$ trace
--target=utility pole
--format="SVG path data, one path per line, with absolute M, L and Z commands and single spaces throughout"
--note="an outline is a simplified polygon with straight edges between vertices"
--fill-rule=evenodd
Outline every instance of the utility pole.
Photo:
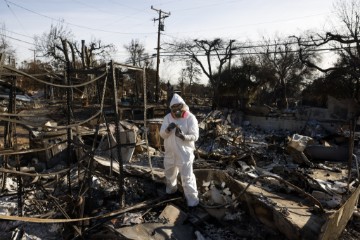
M 164 19 L 170 16 L 170 12 L 165 12 L 160 9 L 156 9 L 151 6 L 151 9 L 157 11 L 159 15 L 160 16 L 156 19 L 154 18 L 153 20 L 155 21 L 153 22 L 158 21 L 158 31 L 157 48 L 157 60 L 156 79 L 155 100 L 156 104 L 158 102 L 159 98 L 159 73 L 160 55 L 160 32 L 163 31 L 164 31 Z

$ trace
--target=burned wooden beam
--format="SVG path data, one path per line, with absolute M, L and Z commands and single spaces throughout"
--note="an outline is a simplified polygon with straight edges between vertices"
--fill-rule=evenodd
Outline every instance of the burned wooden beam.
M 53 219 L 45 219 L 33 217 L 27 217 L 0 215 L 0 219 L 7 220 L 16 221 L 20 221 L 36 223 L 68 223 L 79 222 L 89 220 L 96 220 L 103 219 L 107 221 L 120 215 L 127 212 L 140 209 L 147 208 L 153 208 L 170 202 L 175 201 L 180 199 L 180 197 L 172 198 L 169 199 L 168 196 L 162 196 L 157 198 L 148 200 L 128 207 L 116 210 L 103 214 L 96 216 L 80 218 L 71 218 L 61 219 L 57 218 Z

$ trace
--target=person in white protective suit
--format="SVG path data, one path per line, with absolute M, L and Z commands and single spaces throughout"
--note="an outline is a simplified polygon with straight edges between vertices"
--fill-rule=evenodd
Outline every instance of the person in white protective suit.
M 195 175 L 193 172 L 193 166 L 195 145 L 195 141 L 197 141 L 199 136 L 199 131 L 198 122 L 195 116 L 190 112 L 188 107 L 185 102 L 178 94 L 174 94 L 170 102 L 170 106 L 171 112 L 165 116 L 160 130 L 160 135 L 164 140 L 165 155 L 164 158 L 164 166 L 166 181 L 166 193 L 171 194 L 177 192 L 177 177 L 180 172 L 181 181 L 188 207 L 198 206 L 199 201 Z

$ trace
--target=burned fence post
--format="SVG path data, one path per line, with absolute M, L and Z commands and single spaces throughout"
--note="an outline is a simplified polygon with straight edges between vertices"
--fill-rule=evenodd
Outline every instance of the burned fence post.
M 119 127 L 120 121 L 119 117 L 118 104 L 118 100 L 117 102 L 118 96 L 117 87 L 113 61 L 110 61 L 110 74 L 109 78 L 111 83 L 112 83 L 113 95 L 113 110 L 115 126 L 115 135 L 117 146 L 117 152 L 119 164 L 119 187 L 120 203 L 120 207 L 124 207 L 125 203 L 124 183 L 123 168 L 123 164 L 121 150 L 120 129 L 120 125 Z
M 12 148 L 12 123 L 11 121 L 7 121 L 5 124 L 4 129 L 4 149 L 9 149 L 11 146 Z M 13 99 L 12 98 L 12 93 L 10 90 L 9 96 L 8 109 L 8 113 L 10 114 L 13 112 L 12 109 L 13 104 L 12 103 Z M 2 191 L 4 191 L 6 186 L 7 175 L 8 174 L 4 173 L 2 175 Z M 4 158 L 3 165 L 5 169 L 8 165 L 9 156 L 8 155 L 4 155 Z M 11 119 L 10 115 L 9 117 L 9 119 Z
M 71 196 L 71 179 L 70 172 L 72 160 L 72 156 L 71 151 L 72 147 L 72 131 L 71 127 L 69 127 L 71 123 L 71 113 L 72 115 L 71 108 L 71 99 L 72 101 L 71 92 L 72 92 L 70 87 L 66 88 L 67 106 L 67 126 L 68 124 L 67 131 L 67 166 L 69 169 L 68 174 L 67 172 L 68 190 L 68 191 Z M 70 61 L 68 55 L 67 45 L 67 41 L 66 40 L 62 40 L 63 50 L 64 48 L 64 53 L 66 61 L 66 69 L 65 80 L 67 85 L 71 86 L 70 68 L 71 66 Z
M 144 98 L 144 123 L 145 135 L 145 139 L 147 147 L 147 155 L 149 163 L 149 164 L 151 171 L 152 180 L 154 180 L 154 176 L 153 171 L 151 159 L 149 152 L 149 145 L 147 127 L 147 93 L 146 76 L 145 66 L 144 65 L 143 72 L 143 87 L 144 95 L 143 100 Z
M 14 152 L 18 150 L 17 142 L 16 129 L 16 122 L 12 120 L 10 115 L 9 117 L 9 121 L 6 122 L 4 130 L 4 145 L 5 149 L 13 148 Z M 16 114 L 16 77 L 11 75 L 11 86 L 9 94 L 8 111 L 9 115 Z M 18 216 L 22 216 L 23 210 L 23 187 L 21 175 L 17 175 L 17 195 L 18 199 L 17 200 Z M 20 172 L 20 161 L 19 154 L 15 154 L 14 158 L 16 171 Z M 7 177 L 6 173 L 2 173 L 2 191 L 4 191 L 6 186 L 6 181 Z M 9 156 L 4 156 L 4 167 L 7 168 L 9 159 Z
M 18 206 L 18 216 L 22 216 L 23 208 L 23 188 L 22 179 L 21 174 L 17 175 L 17 186 Z M 9 113 L 15 113 L 16 115 L 16 77 L 12 77 L 11 90 L 10 89 Z M 15 152 L 18 150 L 17 141 L 16 126 L 16 122 L 12 122 L 10 123 L 12 130 L 11 128 L 13 135 L 12 146 Z M 20 171 L 20 161 L 19 154 L 15 154 L 16 171 Z M 11 142 L 11 139 L 9 139 L 9 142 Z
M 348 159 L 348 179 L 347 186 L 349 192 L 350 190 L 351 173 L 353 158 L 356 162 L 357 160 L 357 159 L 353 157 L 354 149 L 355 134 L 356 128 L 356 119 L 354 118 L 353 117 L 350 121 L 349 128 L 350 132 L 349 133 L 349 147 L 348 152 L 349 150 Z

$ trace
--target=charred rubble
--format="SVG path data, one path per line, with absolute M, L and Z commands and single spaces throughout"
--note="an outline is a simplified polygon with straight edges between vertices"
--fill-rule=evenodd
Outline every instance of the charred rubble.
M 359 136 L 354 126 L 350 125 L 338 132 L 323 128 L 321 123 L 314 124 L 310 121 L 301 122 L 300 128 L 287 129 L 262 127 L 254 118 L 247 118 L 239 111 L 229 109 L 213 110 L 205 106 L 191 106 L 199 121 L 200 135 L 196 148 L 194 167 L 200 195 L 200 206 L 195 209 L 188 209 L 181 192 L 170 196 L 165 194 L 163 167 L 163 147 L 159 132 L 165 106 L 150 106 L 145 103 L 135 108 L 144 118 L 134 119 L 135 107 L 123 106 L 118 103 L 116 95 L 109 99 L 104 98 L 107 84 L 116 82 L 104 67 L 104 74 L 98 73 L 103 88 L 99 88 L 100 101 L 89 104 L 80 99 L 42 99 L 26 102 L 11 97 L 2 103 L 1 145 L 0 156 L 1 166 L 0 219 L 1 239 L 215 239 L 358 239 L 360 235 L 358 204 L 359 192 Z M 158 109 L 162 114 L 155 114 Z

